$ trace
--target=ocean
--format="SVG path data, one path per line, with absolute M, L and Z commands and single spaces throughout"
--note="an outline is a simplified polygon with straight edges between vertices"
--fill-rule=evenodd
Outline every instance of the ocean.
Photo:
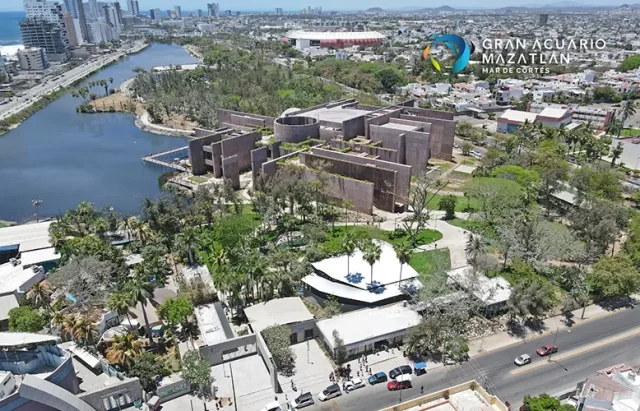
M 8 46 L 21 44 L 21 34 L 19 26 L 20 21 L 25 18 L 25 13 L 22 11 L 11 11 L 9 12 L 0 12 L 0 46 Z

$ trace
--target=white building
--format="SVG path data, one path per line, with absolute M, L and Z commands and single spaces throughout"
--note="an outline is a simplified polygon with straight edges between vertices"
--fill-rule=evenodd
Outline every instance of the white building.
M 89 29 L 89 39 L 90 43 L 94 44 L 98 44 L 102 42 L 108 42 L 112 41 L 117 38 L 117 35 L 112 27 L 109 24 L 99 21 L 88 23 Z
M 212 33 L 216 31 L 216 25 L 212 23 L 199 23 L 197 26 L 198 30 L 203 33 Z
M 62 5 L 54 1 L 40 0 L 24 0 L 24 8 L 27 18 L 41 19 L 53 23 L 62 23 Z
M 129 14 L 133 16 L 137 16 L 140 15 L 139 6 L 138 0 L 128 0 L 127 5 L 128 3 L 128 10 Z
M 0 54 L 0 76 L 5 76 L 7 73 L 5 65 L 4 60 L 1 53 Z
M 182 19 L 181 6 L 174 6 L 174 11 L 177 19 Z
M 22 50 L 18 50 L 17 55 L 20 67 L 21 70 L 30 71 L 42 71 L 48 68 L 49 66 L 46 55 L 46 51 L 42 48 L 33 47 L 29 48 L 26 48 Z
M 335 350 L 333 332 L 336 331 L 343 340 L 349 357 L 360 353 L 369 352 L 383 345 L 390 346 L 401 342 L 410 329 L 418 324 L 421 318 L 419 314 L 410 308 L 406 302 L 373 308 L 367 308 L 339 315 L 331 318 L 318 321 L 316 325 L 325 344 L 331 353 Z
M 556 91 L 552 90 L 546 89 L 543 89 L 539 90 L 535 90 L 532 95 L 533 99 L 533 101 L 539 102 L 551 100 Z
M 157 8 L 150 10 L 151 18 L 156 22 L 162 22 L 162 14 L 161 9 Z
M 511 295 L 512 289 L 508 281 L 504 278 L 500 276 L 489 278 L 482 274 L 475 272 L 471 267 L 461 267 L 447 272 L 448 279 L 447 281 L 448 285 L 458 287 L 472 295 L 483 304 L 486 310 L 490 312 L 496 312 L 503 309 Z

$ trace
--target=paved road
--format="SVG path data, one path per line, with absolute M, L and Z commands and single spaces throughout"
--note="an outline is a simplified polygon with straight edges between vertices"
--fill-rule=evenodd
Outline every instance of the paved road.
M 562 360 L 562 354 L 572 350 L 576 350 L 603 339 L 640 326 L 640 316 L 636 309 L 626 310 L 591 320 L 573 328 L 558 332 L 556 344 L 560 350 L 556 356 L 561 359 L 535 369 L 536 361 L 542 361 L 535 354 L 536 347 L 553 342 L 554 333 L 549 333 L 537 338 L 478 356 L 461 365 L 436 368 L 425 375 L 413 378 L 414 388 L 402 391 L 402 399 L 406 400 L 420 396 L 420 387 L 424 386 L 425 393 L 436 391 L 468 380 L 487 381 L 486 385 L 490 392 L 497 395 L 504 401 L 509 401 L 514 406 L 520 405 L 524 394 L 536 395 L 544 392 L 556 394 L 572 387 L 596 371 L 611 365 L 622 363 L 633 365 L 640 363 L 640 334 L 616 342 L 612 342 Z M 400 399 L 400 392 L 388 392 L 384 384 L 369 386 L 325 403 L 317 403 L 308 410 L 336 411 L 377 410 L 398 403 Z M 528 366 L 530 370 L 514 376 L 511 372 L 518 369 L 513 363 L 514 358 L 523 353 L 531 354 L 535 362 Z M 386 369 L 374 369 L 374 371 L 390 371 Z
M 23 110 L 35 102 L 44 95 L 68 86 L 89 74 L 110 63 L 116 61 L 128 52 L 135 52 L 143 47 L 143 43 L 137 43 L 134 47 L 120 50 L 118 52 L 105 56 L 100 57 L 68 71 L 60 75 L 57 81 L 49 80 L 45 83 L 37 85 L 26 91 L 20 93 L 20 97 L 14 97 L 11 102 L 0 106 L 0 120 L 3 120 Z

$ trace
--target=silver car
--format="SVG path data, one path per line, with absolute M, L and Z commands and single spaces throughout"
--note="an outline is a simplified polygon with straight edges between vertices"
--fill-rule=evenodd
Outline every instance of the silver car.
M 521 355 L 514 360 L 514 363 L 519 366 L 522 366 L 531 363 L 532 359 L 531 358 L 528 354 L 525 354 Z

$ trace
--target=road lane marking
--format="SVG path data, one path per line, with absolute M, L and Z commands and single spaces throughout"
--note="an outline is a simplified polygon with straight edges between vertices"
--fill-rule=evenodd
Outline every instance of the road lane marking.
M 552 327 L 544 331 L 522 339 L 497 347 L 486 350 L 470 356 L 473 358 L 475 358 L 506 348 L 522 343 L 531 341 L 544 336 L 555 333 L 557 331 Z M 571 327 L 564 326 L 561 330 L 562 331 L 566 330 L 570 332 L 574 328 L 586 323 L 592 320 L 599 319 L 624 311 L 621 309 L 604 312 L 587 318 L 575 324 Z M 496 334 L 491 334 L 484 337 L 480 337 L 475 339 L 470 340 L 470 342 L 483 338 L 494 336 Z
M 613 343 L 621 341 L 625 339 L 640 335 L 640 326 L 631 330 L 621 333 L 615 335 L 567 352 L 562 354 L 557 353 L 551 357 L 553 361 L 550 361 L 546 358 L 540 360 L 532 363 L 528 366 L 523 366 L 510 372 L 511 375 L 520 375 L 526 373 L 558 361 L 564 360 L 575 356 L 583 354 Z

